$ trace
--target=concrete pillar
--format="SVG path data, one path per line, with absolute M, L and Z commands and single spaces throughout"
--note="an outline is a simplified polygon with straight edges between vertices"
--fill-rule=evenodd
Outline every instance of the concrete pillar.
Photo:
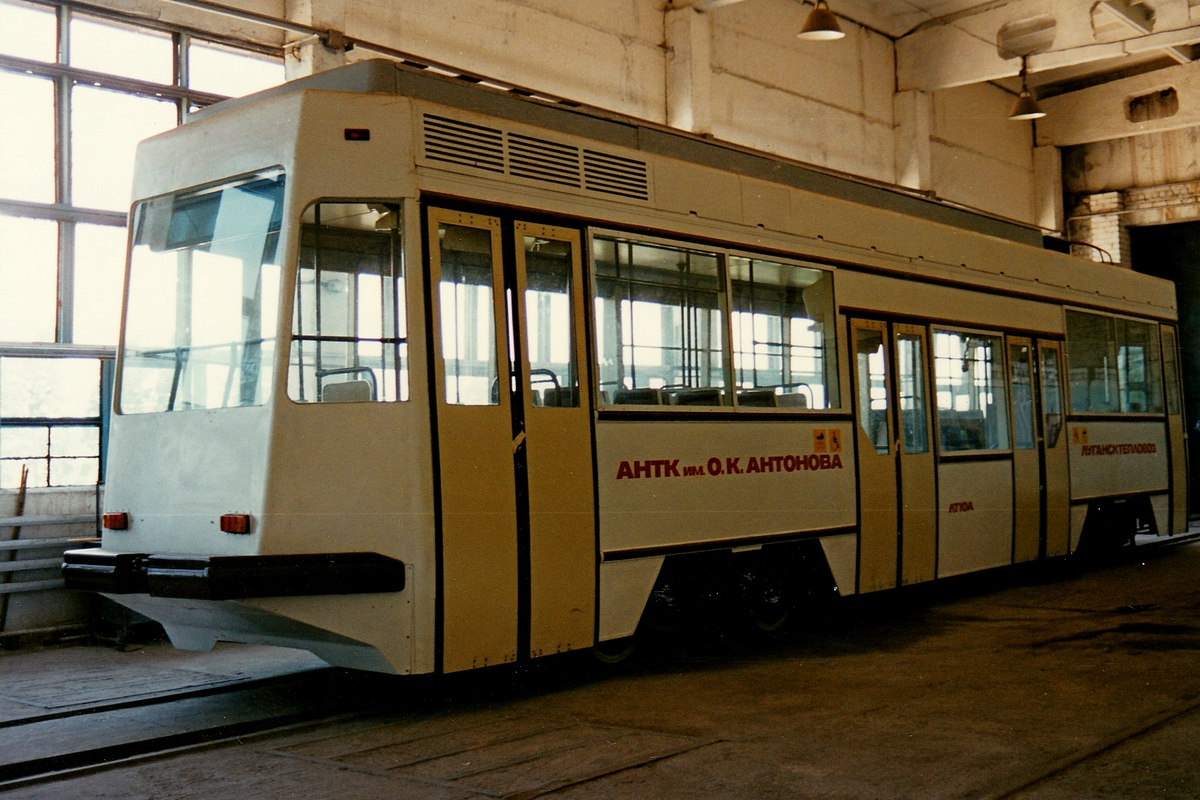
M 668 8 L 665 12 L 665 32 L 667 52 L 666 75 L 667 123 L 671 126 L 699 134 L 712 134 L 712 94 L 711 29 L 708 15 L 690 7 Z
M 895 152 L 897 181 L 900 185 L 924 191 L 933 191 L 931 140 L 933 124 L 932 94 L 917 90 L 910 90 L 893 94 L 893 107 L 896 131 L 895 140 Z
M 342 66 L 348 63 L 345 48 L 335 37 L 326 41 L 316 37 L 291 34 L 289 38 L 290 45 L 285 45 L 285 78 L 291 80 Z M 325 31 L 332 31 L 339 35 L 345 31 L 345 0 L 286 0 L 285 11 L 287 19 Z
M 1061 153 L 1056 146 L 1041 146 L 1033 148 L 1034 186 L 1034 221 L 1046 232 L 1064 233 L 1063 181 Z

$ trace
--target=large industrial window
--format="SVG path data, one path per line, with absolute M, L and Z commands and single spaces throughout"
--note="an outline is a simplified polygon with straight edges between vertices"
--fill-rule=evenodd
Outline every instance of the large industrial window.
M 311 206 L 303 213 L 289 375 L 289 397 L 300 402 L 384 402 L 408 399 L 408 358 L 399 205 L 386 203 L 321 202 Z
M 830 389 L 836 386 L 836 366 L 831 275 L 827 272 L 795 265 L 729 255 L 727 260 L 732 293 L 732 350 L 739 405 L 823 409 L 836 405 L 836 398 L 831 398 Z
M 723 325 L 723 293 L 718 258 L 715 253 L 651 243 L 596 237 L 593 246 L 596 286 L 597 343 L 602 401 L 622 405 L 723 405 L 731 402 L 726 390 Z
M 1009 450 L 1009 438 L 1002 341 L 1000 336 L 950 331 L 934 330 L 934 364 L 941 452 Z
M 178 124 L 193 110 L 220 100 L 271 86 L 284 80 L 280 49 L 234 41 L 217 35 L 142 19 L 123 18 L 118 12 L 63 3 L 0 1 L 0 92 L 5 108 L 0 117 L 0 152 L 5 156 L 0 175 L 0 343 L 0 356 L 19 356 L 36 375 L 56 373 L 58 360 L 85 357 L 96 363 L 112 360 L 117 339 L 135 142 Z M 8 467 L 0 471 L 0 488 L 15 487 L 20 462 L 30 467 L 30 487 L 82 480 L 90 467 L 71 478 L 66 466 L 54 468 L 65 444 L 54 442 L 54 431 L 41 438 L 20 431 L 47 419 L 66 425 L 71 419 L 91 427 L 86 440 L 99 440 L 99 422 L 90 414 L 69 418 L 49 417 L 30 405 L 29 416 L 13 416 L 28 404 L 11 398 L 21 385 L 7 378 L 0 390 L 4 421 L 0 424 L 0 457 Z M 99 449 L 77 457 L 95 465 Z M 45 446 L 31 450 L 35 438 Z M 88 395 L 101 391 L 97 382 Z
M 1161 352 L 1158 325 L 1128 319 L 1076 311 L 1067 311 L 1067 355 L 1072 412 L 1115 413 L 1162 413 Z

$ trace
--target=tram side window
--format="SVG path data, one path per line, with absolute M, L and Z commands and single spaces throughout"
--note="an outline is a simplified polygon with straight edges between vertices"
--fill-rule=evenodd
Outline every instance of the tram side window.
M 1070 371 L 1069 377 L 1072 412 L 1119 413 L 1163 413 L 1163 404 L 1161 386 L 1161 352 L 1157 325 L 1127 319 L 1076 311 L 1067 311 L 1067 359 Z
M 408 356 L 399 205 L 382 203 L 322 202 L 309 206 L 302 215 L 299 258 L 288 386 L 289 397 L 298 402 L 394 402 L 408 399 Z
M 731 309 L 733 364 L 739 406 L 754 406 L 826 409 L 836 405 L 836 363 L 831 276 L 828 272 L 794 265 L 730 255 L 728 263 L 732 296 Z
M 691 405 L 714 406 L 730 404 L 726 383 L 723 336 L 723 299 L 717 254 L 642 242 L 596 237 L 593 244 L 597 294 L 595 298 L 597 355 L 602 402 L 621 405 Z
M 1009 450 L 1009 440 L 1002 341 L 998 336 L 949 331 L 934 331 L 935 372 L 941 452 Z
M 134 209 L 122 367 L 118 408 L 123 414 L 262 405 L 269 393 L 275 362 L 280 272 L 277 256 L 285 180 L 282 170 L 270 170 L 213 187 L 168 195 L 141 202 Z

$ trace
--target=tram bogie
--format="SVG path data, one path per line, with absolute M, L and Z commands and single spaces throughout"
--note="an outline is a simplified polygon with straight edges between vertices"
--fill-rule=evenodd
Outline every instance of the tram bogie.
M 848 186 L 790 164 L 644 124 L 506 95 L 385 62 L 366 62 L 215 108 L 140 147 L 105 510 L 127 514 L 128 525 L 104 531 L 102 549 L 67 554 L 68 585 L 98 590 L 163 623 L 176 645 L 203 649 L 222 639 L 303 647 L 338 665 L 397 673 L 453 672 L 619 642 L 636 633 L 650 598 L 709 597 L 733 602 L 757 628 L 772 630 L 812 599 L 881 591 L 1127 541 L 1135 533 L 1175 534 L 1186 526 L 1186 475 L 1172 288 L 1163 281 L 1041 250 L 1036 232 L 882 190 Z M 1106 522 L 1125 526 L 1106 542 Z

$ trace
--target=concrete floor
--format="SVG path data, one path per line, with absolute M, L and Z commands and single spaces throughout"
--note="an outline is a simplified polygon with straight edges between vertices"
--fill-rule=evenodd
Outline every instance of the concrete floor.
M 753 641 L 727 629 L 698 631 L 695 618 L 656 633 L 638 662 L 614 674 L 569 657 L 532 668 L 451 678 L 380 681 L 378 713 L 11 791 L 9 798 L 283 798 L 330 799 L 532 797 L 549 792 L 561 798 L 997 798 L 1200 798 L 1200 543 L 1138 553 L 1137 560 L 1036 575 L 974 578 L 946 585 L 934 596 L 884 597 L 844 604 L 825 619 L 772 642 Z

